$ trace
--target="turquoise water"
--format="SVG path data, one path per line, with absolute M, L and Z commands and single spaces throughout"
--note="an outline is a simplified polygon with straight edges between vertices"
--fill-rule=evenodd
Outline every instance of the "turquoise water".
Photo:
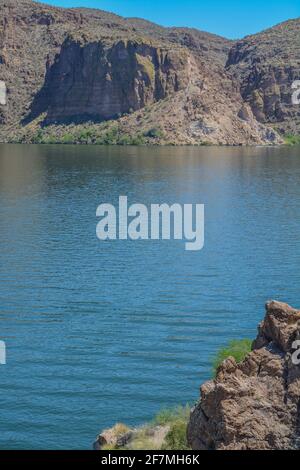
M 300 307 L 299 283 L 300 277 L 300 148 L 136 148 L 56 146 L 25 146 L 1 145 L 0 154 L 0 340 L 6 340 L 8 364 L 0 366 L 1 381 L 0 448 L 5 449 L 89 449 L 98 431 L 119 421 L 137 425 L 149 419 L 162 408 L 197 400 L 199 385 L 211 375 L 211 356 L 230 339 L 255 336 L 257 323 L 263 317 L 265 300 L 275 298 Z M 103 202 L 117 204 L 119 195 L 127 195 L 130 203 L 205 203 L 205 248 L 199 252 L 185 252 L 183 241 L 118 241 L 100 242 L 96 237 L 96 207 Z

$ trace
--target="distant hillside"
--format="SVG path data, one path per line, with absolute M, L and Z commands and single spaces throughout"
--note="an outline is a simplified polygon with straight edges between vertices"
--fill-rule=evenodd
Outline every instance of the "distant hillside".
M 0 0 L 0 80 L 5 81 L 8 89 L 7 105 L 0 107 L 0 140 L 24 142 L 132 143 L 177 144 L 260 144 L 281 143 L 281 138 L 272 128 L 285 132 L 299 134 L 299 107 L 291 105 L 292 81 L 300 78 L 299 40 L 300 20 L 292 20 L 262 33 L 236 42 L 211 34 L 187 28 L 165 28 L 141 19 L 132 18 L 126 19 L 100 10 L 55 8 L 28 0 Z
M 292 82 L 300 79 L 300 19 L 287 21 L 256 35 L 246 37 L 244 40 L 238 42 L 231 48 L 226 68 L 231 71 L 239 82 L 243 99 L 249 103 L 256 118 L 261 122 L 272 124 L 282 132 L 288 132 L 296 134 L 300 134 L 300 106 L 291 105 Z

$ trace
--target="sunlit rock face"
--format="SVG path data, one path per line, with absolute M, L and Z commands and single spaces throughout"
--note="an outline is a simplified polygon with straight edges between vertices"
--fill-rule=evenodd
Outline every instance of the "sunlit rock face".
M 148 44 L 121 40 L 109 46 L 100 41 L 96 42 L 87 42 L 67 38 L 53 64 L 47 72 L 44 85 L 34 101 L 31 112 L 31 119 L 44 112 L 47 112 L 46 123 L 75 122 L 83 122 L 88 120 L 99 121 L 118 118 L 125 113 L 131 113 L 165 97 L 187 86 L 189 79 L 189 54 L 183 49 L 176 50 L 154 47 Z

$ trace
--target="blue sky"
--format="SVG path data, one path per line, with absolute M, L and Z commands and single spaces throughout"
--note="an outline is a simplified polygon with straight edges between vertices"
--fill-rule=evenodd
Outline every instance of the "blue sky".
M 123 16 L 135 16 L 144 18 L 166 26 L 186 26 L 193 27 L 232 38 L 237 38 L 260 31 L 284 20 L 300 16 L 300 0 L 255 0 L 251 1 L 241 0 L 145 0 L 44 0 L 44 3 L 60 6 L 70 7 L 79 6 L 98 8 L 116 13 Z

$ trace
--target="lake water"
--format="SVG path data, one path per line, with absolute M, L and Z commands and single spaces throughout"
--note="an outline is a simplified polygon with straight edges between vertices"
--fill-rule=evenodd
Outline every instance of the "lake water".
M 257 324 L 263 317 L 265 300 L 272 298 L 300 306 L 300 148 L 158 148 L 0 145 L 0 339 L 7 343 L 7 365 L 0 365 L 0 448 L 5 449 L 55 449 L 70 448 L 89 449 L 98 431 L 119 421 L 136 425 L 150 419 L 162 408 L 196 401 L 200 384 L 211 376 L 211 358 L 217 350 L 232 338 L 255 337 Z M 130 203 L 205 203 L 205 248 L 198 252 L 185 251 L 183 241 L 118 241 L 100 242 L 96 237 L 96 208 L 102 202 L 117 204 L 119 195 L 127 195 Z

